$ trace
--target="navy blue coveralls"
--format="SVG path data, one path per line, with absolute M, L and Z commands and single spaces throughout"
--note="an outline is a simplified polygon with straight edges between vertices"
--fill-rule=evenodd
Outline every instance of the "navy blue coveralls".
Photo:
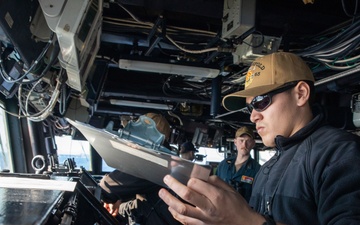
M 255 177 L 261 166 L 258 162 L 257 162 L 250 156 L 248 160 L 244 163 L 240 169 L 236 173 L 235 161 L 236 159 L 236 155 L 225 159 L 219 164 L 216 171 L 216 175 L 232 186 L 249 202 L 251 195 L 253 181 Z

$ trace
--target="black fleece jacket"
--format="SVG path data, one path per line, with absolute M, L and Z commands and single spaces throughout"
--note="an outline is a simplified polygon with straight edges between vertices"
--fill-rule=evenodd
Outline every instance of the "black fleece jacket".
M 305 127 L 289 138 L 279 136 L 275 138 L 277 154 L 262 166 L 255 179 L 250 204 L 258 213 L 269 214 L 278 222 L 293 225 L 311 225 L 320 224 L 325 225 L 338 224 L 360 224 L 360 137 L 340 129 L 334 128 L 323 123 L 323 117 L 321 114 L 316 117 Z

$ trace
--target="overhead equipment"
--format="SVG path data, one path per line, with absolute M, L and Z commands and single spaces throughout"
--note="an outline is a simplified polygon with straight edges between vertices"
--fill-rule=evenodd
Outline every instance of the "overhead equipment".
M 239 64 L 250 65 L 252 61 L 258 57 L 278 51 L 281 42 L 281 38 L 264 35 L 256 31 L 255 26 L 256 4 L 256 0 L 225 0 L 224 2 L 222 32 L 222 39 L 231 39 L 236 46 L 236 50 L 233 54 L 233 58 L 234 64 Z
M 239 36 L 243 34 L 255 26 L 255 14 L 256 0 L 225 0 L 224 3 L 223 14 L 222 37 L 224 39 L 228 38 L 228 39 Z
M 260 34 L 251 34 L 243 40 L 243 44 L 236 46 L 236 50 L 233 54 L 233 60 L 235 64 L 239 64 L 241 63 L 245 65 L 249 65 L 258 57 L 260 57 L 278 51 L 282 38 L 278 37 L 271 36 L 267 36 Z
M 99 49 L 102 19 L 103 4 L 103 0 L 58 0 L 54 1 L 50 0 L 39 0 L 40 5 L 44 14 L 47 23 L 50 29 L 55 32 L 60 46 L 61 52 L 59 59 L 62 67 L 66 69 L 68 78 L 67 83 L 71 88 L 81 92 L 97 53 Z

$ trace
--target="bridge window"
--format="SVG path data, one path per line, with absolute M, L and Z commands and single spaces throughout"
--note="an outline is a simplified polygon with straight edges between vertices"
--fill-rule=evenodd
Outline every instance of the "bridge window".
M 0 131 L 1 129 L 0 136 L 0 171 L 6 171 L 13 172 L 12 158 L 11 158 L 9 133 L 6 114 L 5 110 L 4 105 L 1 101 L 0 103 Z
M 91 158 L 90 153 L 90 149 L 91 147 L 88 141 L 78 140 L 73 140 L 71 136 L 67 136 L 65 135 L 63 136 L 55 136 L 55 140 L 57 147 L 57 152 L 58 156 L 59 164 L 62 165 L 70 158 L 75 160 L 76 164 L 76 168 L 79 169 L 81 165 L 83 167 L 88 171 L 92 171 Z
M 276 152 L 275 150 L 266 150 L 264 151 L 260 151 L 259 154 L 259 161 L 260 165 L 262 165 L 272 157 Z

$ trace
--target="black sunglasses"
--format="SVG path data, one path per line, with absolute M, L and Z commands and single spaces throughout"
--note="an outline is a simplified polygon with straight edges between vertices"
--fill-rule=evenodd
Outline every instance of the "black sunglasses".
M 246 104 L 247 109 L 250 115 L 252 112 L 254 108 L 257 112 L 261 112 L 268 108 L 271 105 L 272 101 L 272 97 L 277 94 L 284 92 L 291 89 L 296 86 L 298 82 L 291 82 L 280 88 L 263 95 L 256 96 L 250 103 L 251 104 Z

